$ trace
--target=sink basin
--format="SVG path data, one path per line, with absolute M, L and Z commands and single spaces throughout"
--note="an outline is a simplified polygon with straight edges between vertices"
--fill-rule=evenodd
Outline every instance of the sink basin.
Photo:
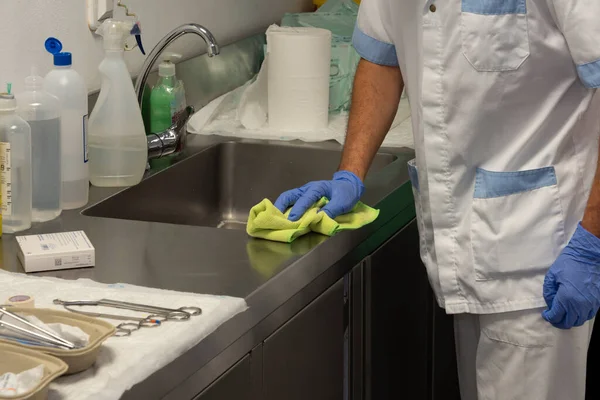
M 107 199 L 83 211 L 84 215 L 90 216 L 233 229 L 245 229 L 249 209 L 266 197 L 274 201 L 280 193 L 313 180 L 329 179 L 338 166 L 341 151 L 286 144 L 279 145 L 241 142 L 225 142 L 210 147 L 143 181 L 137 185 L 122 191 Z M 396 157 L 389 154 L 377 154 L 371 168 L 371 173 L 380 170 L 394 161 Z

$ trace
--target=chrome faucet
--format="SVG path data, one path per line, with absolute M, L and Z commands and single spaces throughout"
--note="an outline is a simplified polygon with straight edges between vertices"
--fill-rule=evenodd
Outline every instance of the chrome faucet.
M 217 56 L 220 52 L 219 46 L 211 32 L 202 26 L 194 23 L 182 25 L 174 29 L 163 38 L 159 42 L 150 53 L 143 64 L 140 74 L 136 81 L 135 90 L 141 110 L 142 106 L 144 91 L 151 68 L 166 48 L 177 39 L 187 34 L 195 34 L 201 37 L 207 44 L 209 57 Z M 188 106 L 185 111 L 173 124 L 170 128 L 163 132 L 155 134 L 151 134 L 147 136 L 148 148 L 148 159 L 153 159 L 168 155 L 183 149 L 185 145 L 187 133 L 186 126 L 189 119 L 194 114 L 194 107 Z

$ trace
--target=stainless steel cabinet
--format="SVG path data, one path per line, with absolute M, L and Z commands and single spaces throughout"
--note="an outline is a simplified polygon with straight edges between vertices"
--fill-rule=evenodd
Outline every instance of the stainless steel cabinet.
M 344 328 L 344 285 L 342 279 L 332 286 L 280 328 L 263 343 L 263 394 L 265 400 L 342 400 L 343 396 Z
M 273 400 L 381 400 L 403 398 L 410 394 L 411 400 L 459 400 L 452 318 L 436 305 L 419 253 L 417 224 L 413 221 L 357 266 L 343 279 L 339 280 L 293 316 L 199 396 L 199 400 L 228 399 Z

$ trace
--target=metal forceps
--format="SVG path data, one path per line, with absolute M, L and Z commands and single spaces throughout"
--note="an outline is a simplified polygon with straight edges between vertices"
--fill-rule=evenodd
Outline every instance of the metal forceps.
M 80 310 L 76 310 L 70 307 L 77 306 L 102 306 L 141 312 L 147 312 L 151 314 L 142 320 L 154 319 L 161 321 L 169 320 L 180 321 L 184 321 L 189 320 L 191 316 L 196 316 L 202 313 L 201 307 L 183 307 L 176 309 L 172 309 L 148 305 L 140 304 L 104 299 L 93 301 L 64 301 L 56 298 L 53 303 L 59 305 L 70 311 L 87 315 L 92 315 L 97 317 L 113 319 L 124 319 L 129 320 L 133 318 L 126 316 L 117 316 L 108 314 L 84 312 Z
M 143 327 L 148 327 L 152 328 L 160 326 L 162 322 L 169 320 L 180 321 L 186 321 L 192 316 L 200 315 L 203 311 L 198 307 L 182 307 L 178 309 L 171 309 L 141 304 L 131 303 L 105 299 L 94 301 L 80 300 L 82 301 L 64 301 L 56 298 L 53 303 L 62 306 L 69 311 L 89 316 L 127 321 L 116 326 L 116 331 L 115 336 L 130 336 L 132 332 L 138 330 Z M 139 312 L 147 312 L 151 314 L 145 318 L 78 310 L 73 308 L 75 306 L 99 306 L 110 307 L 129 310 Z
M 154 319 L 150 319 L 149 317 L 144 319 L 140 318 L 129 318 L 132 320 L 136 320 L 139 322 L 124 322 L 116 326 L 116 330 L 113 336 L 119 337 L 130 336 L 132 332 L 136 331 L 144 327 L 160 327 L 161 321 Z

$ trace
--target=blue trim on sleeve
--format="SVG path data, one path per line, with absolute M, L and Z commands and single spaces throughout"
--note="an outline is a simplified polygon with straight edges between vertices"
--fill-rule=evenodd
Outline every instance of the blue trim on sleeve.
M 360 56 L 366 60 L 376 64 L 390 66 L 399 66 L 395 47 L 393 44 L 380 41 L 365 34 L 356 25 L 353 36 L 353 45 Z
M 527 14 L 526 0 L 462 0 L 462 11 L 470 13 L 488 15 L 522 14 Z
M 591 88 L 600 88 L 600 59 L 591 63 L 583 64 L 577 66 L 577 70 L 580 78 L 586 87 Z
M 417 168 L 415 164 L 415 160 L 410 160 L 408 163 L 408 170 L 410 179 L 413 186 L 417 191 L 418 192 L 420 191 L 419 182 L 418 172 Z
M 547 167 L 539 169 L 515 172 L 494 172 L 481 169 L 477 169 L 475 183 L 474 198 L 483 199 L 501 197 L 533 190 L 549 186 L 557 185 L 557 181 L 554 167 Z

